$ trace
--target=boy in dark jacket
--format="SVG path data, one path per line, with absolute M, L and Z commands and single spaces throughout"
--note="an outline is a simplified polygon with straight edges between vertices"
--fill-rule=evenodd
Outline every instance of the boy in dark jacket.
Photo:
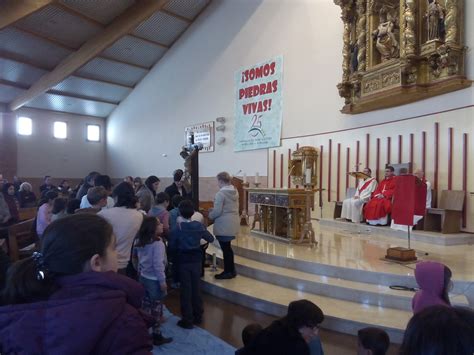
M 209 242 L 213 242 L 214 238 L 200 222 L 191 220 L 194 210 L 192 202 L 188 200 L 184 200 L 179 205 L 180 218 L 178 217 L 176 226 L 171 231 L 169 242 L 170 249 L 175 253 L 178 266 L 181 292 L 180 297 L 182 319 L 177 324 L 181 327 L 187 329 L 192 329 L 194 324 L 200 324 L 202 321 L 203 307 L 200 292 L 200 277 L 201 271 L 202 251 L 200 247 L 200 240 L 203 239 Z

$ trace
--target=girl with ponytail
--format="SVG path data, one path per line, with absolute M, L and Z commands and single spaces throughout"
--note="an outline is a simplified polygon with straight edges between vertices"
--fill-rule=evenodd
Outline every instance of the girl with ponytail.
M 139 311 L 144 293 L 143 288 L 133 280 L 117 274 L 117 254 L 115 248 L 115 238 L 112 227 L 107 221 L 97 215 L 79 214 L 62 218 L 50 224 L 44 231 L 41 252 L 14 264 L 8 272 L 6 286 L 3 292 L 3 307 L 0 307 L 0 350 L 4 353 L 31 354 L 35 353 L 82 354 L 113 354 L 120 353 L 149 354 L 152 348 L 151 339 L 147 330 L 152 320 Z

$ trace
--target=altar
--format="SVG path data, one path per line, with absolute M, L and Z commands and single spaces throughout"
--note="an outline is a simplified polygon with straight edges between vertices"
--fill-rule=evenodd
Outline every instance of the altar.
M 287 189 L 265 188 L 247 188 L 248 196 L 248 202 L 255 204 L 255 216 L 252 225 L 251 231 L 289 241 L 300 239 L 303 232 L 305 222 L 310 219 L 310 210 L 307 211 L 307 202 L 309 199 L 311 208 L 314 206 L 314 190 L 310 189 L 303 189 L 291 188 Z

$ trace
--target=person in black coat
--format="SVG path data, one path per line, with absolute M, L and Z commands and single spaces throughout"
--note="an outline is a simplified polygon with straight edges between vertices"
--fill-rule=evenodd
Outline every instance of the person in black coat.
M 169 195 L 170 199 L 171 202 L 173 197 L 174 196 L 179 194 L 184 198 L 189 198 L 191 197 L 191 193 L 187 191 L 183 185 L 183 181 L 182 181 L 184 173 L 182 169 L 178 169 L 174 171 L 173 176 L 173 183 L 167 187 L 166 186 L 165 192 Z M 170 210 L 174 207 L 170 204 L 167 209 Z
M 314 341 L 319 342 L 320 353 L 322 353 L 318 332 L 320 323 L 324 320 L 324 315 L 321 309 L 311 301 L 303 299 L 291 302 L 288 307 L 287 316 L 275 321 L 269 326 L 261 331 L 251 343 L 249 346 L 245 346 L 241 354 L 250 355 L 311 355 Z
M 94 181 L 97 176 L 101 174 L 100 173 L 93 171 L 94 172 L 90 172 L 84 179 L 84 182 L 79 189 L 75 197 L 77 199 L 81 200 L 83 196 L 87 195 L 88 189 L 92 187 L 94 187 Z
M 41 195 L 43 196 L 47 191 L 56 189 L 56 185 L 55 187 L 51 182 L 52 178 L 51 176 L 45 176 L 44 178 L 44 182 L 39 188 Z

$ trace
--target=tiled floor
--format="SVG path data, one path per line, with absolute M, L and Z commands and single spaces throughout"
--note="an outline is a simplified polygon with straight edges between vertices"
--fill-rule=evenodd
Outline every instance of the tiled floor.
M 404 241 L 399 238 L 376 235 L 367 232 L 356 233 L 343 228 L 326 227 L 320 228 L 317 222 L 313 222 L 316 232 L 317 245 L 313 246 L 287 243 L 271 238 L 253 235 L 248 228 L 243 228 L 233 244 L 236 255 L 235 259 L 239 275 L 236 279 L 223 281 L 215 280 L 212 272 L 207 272 L 204 279 L 206 291 L 252 309 L 261 310 L 274 315 L 281 315 L 288 303 L 295 299 L 308 298 L 320 306 L 329 318 L 322 326 L 333 331 L 356 334 L 358 329 L 365 326 L 376 326 L 385 328 L 396 342 L 401 342 L 406 325 L 411 316 L 411 300 L 413 292 L 392 290 L 387 286 L 394 285 L 417 286 L 413 274 L 416 263 L 402 264 L 383 260 L 388 247 L 403 246 Z M 433 260 L 442 262 L 449 266 L 453 272 L 455 287 L 450 297 L 453 304 L 466 305 L 468 301 L 466 297 L 468 291 L 474 288 L 474 245 L 443 246 L 413 241 L 412 248 L 416 249 L 419 260 Z M 208 253 L 221 257 L 219 245 L 213 245 L 208 248 Z
M 242 346 L 241 335 L 241 331 L 247 324 L 256 322 L 266 326 L 277 318 L 258 311 L 253 310 L 207 294 L 203 294 L 205 313 L 204 321 L 201 327 L 237 348 Z M 357 345 L 357 337 L 327 330 L 322 329 L 320 332 L 324 350 L 326 355 L 351 355 L 356 353 Z M 166 300 L 167 307 L 175 314 L 179 314 L 179 292 L 175 290 L 171 291 Z M 392 355 L 396 354 L 398 350 L 398 346 L 392 344 L 388 355 Z
M 298 260 L 303 260 L 360 270 L 389 273 L 403 275 L 413 275 L 414 264 L 403 265 L 382 260 L 386 253 L 387 248 L 394 246 L 407 246 L 398 239 L 391 238 L 369 234 L 353 234 L 342 229 L 324 229 L 319 227 L 317 222 L 313 222 L 316 232 L 317 247 L 312 248 L 308 246 L 281 243 L 272 240 L 251 235 L 249 228 L 242 228 L 241 233 L 233 244 L 246 248 L 269 254 L 281 256 Z M 451 268 L 454 280 L 474 281 L 474 245 L 442 246 L 416 242 L 412 242 L 411 247 L 415 249 L 420 260 L 432 260 L 442 262 Z

